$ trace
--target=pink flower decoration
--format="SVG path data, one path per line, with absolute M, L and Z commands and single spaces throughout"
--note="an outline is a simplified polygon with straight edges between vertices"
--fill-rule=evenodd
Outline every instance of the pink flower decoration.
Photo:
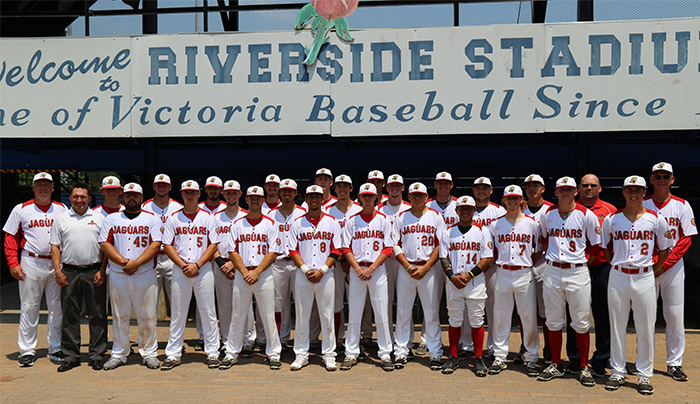
M 311 2 L 315 10 L 323 17 L 329 20 L 333 20 L 342 17 L 347 17 L 355 11 L 358 5 L 358 0 L 312 0 Z

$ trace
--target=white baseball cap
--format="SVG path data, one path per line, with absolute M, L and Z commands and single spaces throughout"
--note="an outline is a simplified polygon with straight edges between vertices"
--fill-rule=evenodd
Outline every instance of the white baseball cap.
M 505 187 L 503 197 L 514 196 L 523 196 L 523 193 L 521 187 L 517 185 L 510 185 Z
M 563 187 L 572 187 L 576 188 L 577 185 L 575 180 L 571 177 L 564 176 L 566 177 L 564 177 L 559 178 L 556 182 L 555 190 L 556 189 Z
M 124 193 L 137 193 L 143 195 L 143 190 L 142 188 L 139 184 L 131 182 L 133 183 L 129 183 L 124 186 Z
M 101 189 L 110 189 L 121 188 L 120 179 L 114 176 L 106 176 L 102 181 L 102 185 Z
M 427 195 L 428 194 L 427 189 L 427 187 L 423 184 L 419 182 L 415 182 L 410 185 L 408 194 L 415 193 L 423 193 Z
M 456 206 L 457 208 L 463 206 L 465 206 L 476 207 L 475 200 L 470 196 L 466 196 L 466 195 L 458 198 L 456 202 Z
M 270 183 L 275 183 L 279 184 L 280 182 L 280 177 L 274 174 L 271 174 L 266 177 L 265 184 Z
M 332 178 L 333 178 L 331 170 L 330 170 L 326 168 L 321 168 L 317 170 L 315 175 L 317 176 L 320 175 L 326 175 Z
M 387 185 L 393 183 L 399 183 L 403 185 L 404 184 L 402 176 L 397 174 L 393 174 L 389 176 L 388 179 Z
M 156 175 L 153 182 L 154 184 L 158 183 L 162 183 L 171 184 L 171 181 L 169 176 L 165 174 L 160 174 Z
M 334 181 L 336 184 L 339 183 L 346 183 L 351 185 L 352 187 L 352 180 L 350 176 L 344 174 L 340 174 L 342 175 L 337 176 Z
M 189 190 L 198 191 L 200 190 L 199 185 L 196 181 L 192 180 L 187 180 L 183 182 L 182 182 L 180 191 L 185 191 Z
M 373 184 L 369 183 L 365 183 L 360 187 L 360 191 L 358 195 L 358 196 L 366 194 L 377 195 L 376 187 Z
M 368 173 L 368 180 L 385 180 L 383 172 L 379 170 L 373 170 Z
M 225 182 L 223 187 L 223 191 L 240 191 L 240 185 L 238 181 L 233 180 L 229 180 Z
M 207 178 L 205 188 L 211 186 L 212 186 L 220 188 L 224 185 L 222 181 L 219 177 L 215 176 L 211 176 Z
M 645 187 L 646 189 L 646 182 L 644 178 L 640 176 L 634 175 L 626 178 L 625 179 L 623 184 L 623 188 L 626 187 L 630 187 L 634 186 L 641 187 Z
M 473 184 L 474 185 L 488 185 L 489 187 L 493 187 L 492 186 L 490 179 L 487 177 L 480 177 L 476 179 L 475 180 Z
M 670 173 L 673 174 L 673 168 L 671 164 L 665 162 L 661 162 L 656 164 L 652 167 L 652 173 L 658 171 L 665 171 Z
M 45 172 L 38 172 L 33 178 L 33 183 L 40 180 L 47 180 L 53 182 L 52 176 L 49 173 Z
M 536 174 L 531 174 L 528 176 L 523 180 L 523 184 L 525 184 L 533 182 L 537 182 L 544 186 L 545 184 L 543 179 L 540 175 Z
M 280 185 L 280 189 L 290 189 L 297 190 L 297 182 L 291 179 L 285 179 L 281 181 Z
M 247 189 L 246 197 L 247 196 L 257 196 L 264 197 L 264 191 L 262 187 L 258 186 L 252 186 Z
M 323 195 L 323 188 L 317 185 L 311 185 L 306 188 L 306 194 L 319 194 Z
M 435 178 L 435 181 L 442 180 L 453 181 L 452 178 L 451 174 L 445 171 L 438 173 Z

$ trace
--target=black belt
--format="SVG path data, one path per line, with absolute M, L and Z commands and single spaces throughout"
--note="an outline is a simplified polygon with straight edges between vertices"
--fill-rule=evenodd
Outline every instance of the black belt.
M 91 264 L 87 265 L 75 265 L 64 263 L 62 267 L 67 268 L 78 270 L 86 270 L 99 269 L 101 266 L 101 262 Z

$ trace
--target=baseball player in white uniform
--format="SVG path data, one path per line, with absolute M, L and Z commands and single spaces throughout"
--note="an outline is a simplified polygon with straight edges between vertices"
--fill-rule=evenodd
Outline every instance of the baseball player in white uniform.
M 231 227 L 234 221 L 245 216 L 249 212 L 239 206 L 239 200 L 242 194 L 238 181 L 229 180 L 224 183 L 222 194 L 226 202 L 226 209 L 214 214 L 215 227 L 219 240 L 218 249 L 214 256 L 213 270 L 214 274 L 217 306 L 219 318 L 220 333 L 222 338 L 222 343 L 224 350 L 228 340 L 233 308 L 232 303 L 233 280 L 235 276 L 235 269 L 229 257 L 229 243 Z M 253 354 L 253 346 L 256 335 L 252 306 L 248 312 L 243 345 L 243 352 L 249 352 Z
M 661 296 L 663 304 L 663 314 L 666 325 L 666 352 L 667 374 L 677 381 L 687 381 L 688 377 L 682 369 L 682 358 L 685 348 L 684 306 L 685 273 L 683 257 L 691 244 L 691 237 L 698 234 L 693 211 L 688 202 L 671 194 L 670 189 L 674 181 L 672 164 L 661 162 L 653 166 L 650 181 L 654 188 L 654 194 L 644 199 L 643 205 L 648 209 L 659 213 L 666 219 L 672 239 L 672 246 L 668 257 L 662 266 L 663 273 L 656 278 L 656 286 L 657 296 Z
M 247 189 L 246 196 L 249 212 L 245 217 L 237 219 L 232 225 L 229 243 L 229 256 L 239 274 L 234 278 L 233 293 L 233 305 L 236 309 L 232 317 L 225 357 L 221 363 L 220 369 L 227 369 L 236 364 L 243 345 L 243 333 L 248 311 L 254 294 L 261 315 L 259 319 L 262 323 L 266 337 L 266 353 L 271 371 L 281 369 L 281 347 L 277 326 L 275 322 L 275 295 L 272 271 L 268 269 L 278 256 L 284 252 L 284 241 L 281 237 L 275 221 L 262 214 L 261 210 L 264 198 L 263 188 L 259 186 L 252 186 Z
M 5 235 L 4 243 L 6 259 L 12 276 L 18 281 L 21 306 L 18 336 L 19 356 L 18 367 L 32 367 L 35 361 L 41 297 L 45 292 L 48 311 L 47 332 L 49 359 L 60 363 L 65 357 L 61 350 L 61 324 L 62 320 L 61 299 L 61 287 L 56 283 L 55 274 L 50 255 L 50 232 L 55 216 L 68 210 L 64 204 L 50 200 L 54 188 L 52 177 L 49 173 L 39 172 L 33 178 L 32 189 L 34 193 L 34 199 L 15 206 L 11 212 L 3 228 Z M 21 261 L 17 255 L 21 249 Z
M 103 222 L 99 238 L 101 249 L 107 258 L 111 273 L 108 284 L 110 290 L 113 321 L 113 345 L 110 359 L 103 365 L 103 369 L 111 370 L 126 363 L 130 350 L 129 328 L 131 312 L 133 307 L 138 322 L 139 352 L 145 365 L 152 370 L 161 367 L 157 355 L 156 319 L 157 285 L 154 258 L 160 249 L 162 232 L 160 219 L 150 212 L 142 211 L 143 191 L 139 184 L 131 183 L 125 185 L 123 195 L 126 210 L 108 215 Z
M 409 352 L 408 344 L 413 340 L 410 331 L 413 305 L 417 291 L 419 295 L 425 319 L 425 332 L 430 360 L 430 370 L 438 370 L 442 369 L 442 347 L 439 314 L 438 288 L 440 284 L 436 278 L 443 275 L 438 263 L 438 238 L 445 226 L 442 216 L 436 211 L 425 206 L 428 196 L 427 189 L 424 184 L 417 182 L 410 185 L 408 196 L 412 208 L 403 212 L 396 219 L 393 233 L 396 237 L 397 247 L 394 252 L 398 261 L 405 270 L 400 270 L 397 279 L 397 315 L 395 352 L 395 367 L 400 370 L 405 366 Z
M 523 189 L 527 198 L 527 205 L 523 211 L 525 215 L 534 217 L 537 223 L 540 223 L 542 218 L 552 203 L 544 200 L 543 196 L 545 189 L 544 179 L 539 174 L 529 174 L 523 181 Z M 545 313 L 545 307 L 543 295 L 543 278 L 545 263 L 544 254 L 533 266 L 533 273 L 535 277 L 536 285 L 537 311 L 542 326 L 544 341 L 543 356 L 546 364 L 551 363 L 551 350 L 549 340 L 549 331 L 547 327 Z M 524 353 L 524 346 L 521 345 L 520 352 L 518 356 L 518 360 L 522 360 L 522 353 Z
M 159 174 L 154 177 L 153 185 L 154 197 L 143 203 L 142 208 L 143 211 L 153 213 L 160 221 L 160 233 L 164 233 L 166 220 L 174 212 L 182 208 L 182 204 L 170 198 L 171 185 L 171 181 L 169 176 L 165 174 Z M 166 302 L 170 302 L 171 292 L 171 284 L 173 269 L 173 263 L 165 252 L 161 243 L 160 249 L 157 255 L 157 261 L 155 269 L 158 289 L 156 298 L 157 302 L 160 297 L 161 293 L 165 293 Z
M 539 373 L 537 366 L 539 343 L 537 328 L 536 300 L 534 278 L 532 271 L 533 262 L 539 258 L 540 245 L 538 241 L 539 227 L 534 218 L 527 216 L 522 212 L 523 194 L 521 188 L 516 185 L 509 185 L 504 188 L 503 202 L 507 213 L 489 226 L 497 253 L 496 264 L 498 269 L 494 280 L 494 317 L 488 318 L 493 320 L 494 361 L 489 369 L 489 374 L 498 374 L 508 367 L 505 363 L 509 348 L 509 342 L 514 300 L 521 321 L 523 333 L 523 343 L 526 349 L 524 356 L 527 363 L 526 372 L 529 377 L 536 377 Z
M 275 294 L 275 319 L 279 330 L 280 338 L 283 349 L 287 348 L 291 334 L 291 296 L 293 292 L 297 267 L 294 264 L 289 254 L 288 238 L 291 225 L 296 219 L 304 215 L 307 212 L 295 203 L 297 192 L 297 183 L 291 179 L 285 179 L 280 181 L 279 192 L 281 204 L 270 211 L 268 216 L 274 220 L 277 226 L 280 237 L 283 241 L 283 253 L 279 255 L 271 267 L 274 280 Z
M 337 220 L 341 230 L 341 241 L 343 236 L 343 231 L 346 221 L 346 219 L 360 212 L 363 208 L 349 197 L 353 189 L 352 181 L 349 176 L 344 174 L 335 177 L 334 187 L 337 197 L 336 201 L 328 205 L 326 212 Z M 335 281 L 334 320 L 336 336 L 336 342 L 340 341 L 344 330 L 343 306 L 349 268 L 349 263 L 341 257 L 338 262 L 336 262 L 333 274 Z
M 169 370 L 180 364 L 188 309 L 193 291 L 195 295 L 197 310 L 202 319 L 202 326 L 204 337 L 204 349 L 207 355 L 207 364 L 210 369 L 218 367 L 219 334 L 217 324 L 215 304 L 215 282 L 211 262 L 219 241 L 212 214 L 197 207 L 197 202 L 200 195 L 199 184 L 193 180 L 183 181 L 180 189 L 184 204 L 184 208 L 175 212 L 167 219 L 162 239 L 166 253 L 174 263 L 171 287 L 171 315 L 169 340 L 165 351 L 166 359 L 161 366 L 161 370 Z
M 489 230 L 473 223 L 473 216 L 476 210 L 475 200 L 469 196 L 461 196 L 455 203 L 459 221 L 445 229 L 440 237 L 439 254 L 442 266 L 447 278 L 446 291 L 449 322 L 448 332 L 450 349 L 450 355 L 441 372 L 449 375 L 459 367 L 459 348 L 462 331 L 464 320 L 468 318 L 470 339 L 473 343 L 475 374 L 480 377 L 486 376 L 487 369 L 483 359 L 485 302 L 486 298 L 486 289 L 484 276 L 478 276 L 493 263 L 493 244 Z
M 390 221 L 393 229 L 395 221 L 399 214 L 409 209 L 411 205 L 402 199 L 403 192 L 405 188 L 402 176 L 397 174 L 393 174 L 388 177 L 386 188 L 388 193 L 388 199 L 384 202 L 380 203 L 378 207 L 379 211 L 385 214 Z M 387 273 L 388 295 L 388 316 L 392 341 L 394 340 L 393 305 L 396 292 L 396 281 L 400 266 L 394 255 L 383 262 Z
M 104 202 L 92 209 L 95 211 L 99 212 L 105 217 L 110 214 L 123 211 L 126 207 L 120 203 L 120 197 L 122 193 L 122 187 L 119 178 L 112 176 L 103 177 L 101 189 L 101 195 L 103 196 Z
M 475 179 L 472 188 L 473 196 L 476 203 L 476 212 L 473 218 L 473 222 L 485 228 L 489 228 L 490 224 L 500 217 L 505 215 L 506 211 L 503 207 L 490 201 L 493 190 L 491 180 L 487 177 L 480 177 Z M 485 271 L 485 281 L 487 289 L 486 310 L 486 316 L 488 320 L 489 330 L 486 344 L 492 356 L 494 352 L 493 335 L 494 313 L 495 277 L 497 269 L 495 264 Z
M 349 273 L 350 283 L 348 296 L 349 310 L 349 320 L 346 344 L 345 359 L 341 366 L 341 370 L 348 370 L 357 363 L 357 358 L 360 353 L 360 327 L 368 290 L 374 314 L 377 332 L 378 353 L 384 371 L 394 371 L 394 365 L 391 359 L 392 345 L 388 315 L 388 285 L 384 263 L 393 253 L 394 241 L 392 235 L 392 224 L 386 215 L 376 210 L 377 190 L 373 184 L 367 183 L 360 186 L 359 197 L 362 207 L 362 211 L 346 218 L 343 239 L 343 252 L 352 269 Z
M 374 185 L 377 191 L 377 194 L 382 196 L 377 198 L 377 204 L 385 202 L 388 198 L 388 195 L 382 194 L 386 181 L 383 172 L 379 170 L 373 170 L 368 173 L 368 180 L 367 182 Z M 359 203 L 359 196 L 358 201 Z
M 653 374 L 654 338 L 657 303 L 655 278 L 663 273 L 663 266 L 673 242 L 664 217 L 644 207 L 643 200 L 646 190 L 646 182 L 642 176 L 630 176 L 624 180 L 622 192 L 625 199 L 625 207 L 606 217 L 602 227 L 602 242 L 605 256 L 611 263 L 612 268 L 609 280 L 608 294 L 611 334 L 611 355 L 610 360 L 612 373 L 606 384 L 606 390 L 616 390 L 625 383 L 626 367 L 626 333 L 630 309 L 632 309 L 637 343 L 637 353 L 636 368 L 638 380 L 637 388 L 640 393 L 646 395 L 652 394 L 654 390 L 650 380 Z M 657 263 L 653 263 L 653 252 L 655 248 L 659 250 Z
M 314 185 L 320 186 L 323 190 L 323 198 L 322 209 L 324 212 L 327 208 L 329 206 L 337 200 L 337 198 L 331 194 L 331 187 L 333 184 L 333 179 L 331 170 L 325 168 L 321 168 L 316 171 L 314 179 Z M 307 202 L 305 200 L 300 207 L 308 210 Z
M 326 369 L 330 371 L 336 370 L 335 352 L 336 346 L 334 320 L 334 306 L 335 280 L 333 274 L 329 274 L 340 255 L 341 243 L 341 233 L 339 224 L 333 217 L 322 212 L 323 190 L 318 184 L 307 187 L 305 198 L 310 210 L 292 223 L 288 239 L 289 243 L 290 255 L 298 269 L 295 281 L 295 296 L 296 318 L 294 349 L 296 357 L 290 368 L 292 370 L 299 370 L 308 364 L 309 336 L 309 322 L 313 301 L 316 300 L 320 318 L 322 338 L 322 353 Z
M 269 212 L 280 205 L 280 177 L 275 174 L 271 174 L 266 177 L 264 185 L 263 185 L 265 193 L 265 200 L 262 207 L 262 213 L 267 216 L 269 216 Z
M 582 205 L 575 202 L 577 191 L 575 179 L 568 177 L 562 177 L 556 181 L 555 195 L 559 204 L 551 206 L 540 220 L 540 232 L 546 246 L 543 295 L 544 294 L 546 314 L 553 363 L 543 370 L 537 378 L 541 381 L 548 381 L 565 375 L 561 362 L 562 330 L 566 321 L 566 305 L 568 304 L 572 320 L 571 325 L 575 331 L 580 363 L 578 379 L 583 386 L 591 387 L 596 384 L 588 366 L 588 359 L 590 342 L 591 290 L 591 282 L 586 255 L 587 241 L 592 246 L 600 245 L 600 227 L 596 215 Z

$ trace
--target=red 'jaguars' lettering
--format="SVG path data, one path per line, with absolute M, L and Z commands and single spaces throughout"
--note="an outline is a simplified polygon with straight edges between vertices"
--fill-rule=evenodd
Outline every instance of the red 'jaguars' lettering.
M 418 233 L 422 233 L 433 234 L 436 232 L 436 228 L 430 225 L 412 224 L 414 225 L 408 225 L 403 227 L 400 234 Z
M 53 223 L 53 219 L 34 219 L 29 222 L 27 227 L 29 228 L 40 227 L 51 227 Z
M 647 230 L 643 231 L 618 231 L 614 232 L 613 237 L 614 240 L 654 240 L 654 235 L 653 231 Z
M 481 249 L 480 244 L 481 243 L 475 242 L 457 241 L 459 242 L 451 242 L 450 245 L 450 250 L 465 250 L 478 251 Z
M 507 234 L 498 234 L 498 242 L 500 243 L 511 242 L 530 243 L 532 235 L 527 234 L 513 233 Z
M 369 230 L 357 230 L 354 235 L 354 239 L 371 238 L 383 239 L 384 235 L 383 231 L 379 230 L 371 230 L 367 229 Z
M 549 233 L 549 237 L 575 238 L 583 238 L 583 233 L 582 229 L 560 229 L 550 229 Z
M 238 242 L 256 242 L 267 243 L 268 237 L 267 239 L 267 235 L 263 234 L 241 234 L 238 239 Z
M 175 228 L 175 235 L 185 235 L 189 234 L 194 235 L 207 235 L 207 230 L 205 226 L 197 226 L 189 227 L 181 226 Z

